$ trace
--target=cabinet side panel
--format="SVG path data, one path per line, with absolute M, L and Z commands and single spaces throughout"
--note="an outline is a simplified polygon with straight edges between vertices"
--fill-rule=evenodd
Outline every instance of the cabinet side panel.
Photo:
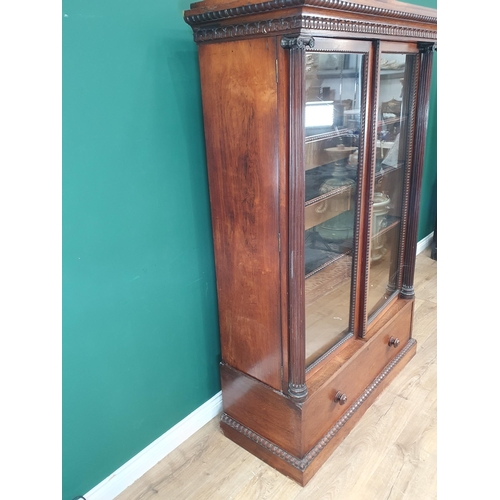
M 227 363 L 277 389 L 281 389 L 280 278 L 278 237 L 279 229 L 279 184 L 276 61 L 275 38 L 260 39 L 201 45 L 199 50 L 208 170 L 216 265 L 222 358 Z

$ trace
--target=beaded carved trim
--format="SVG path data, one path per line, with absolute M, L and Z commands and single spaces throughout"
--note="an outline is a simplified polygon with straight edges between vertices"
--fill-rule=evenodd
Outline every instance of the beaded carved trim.
M 306 373 L 308 372 L 320 363 L 325 359 L 333 352 L 354 336 L 353 333 L 349 333 L 343 337 L 340 341 L 335 344 L 327 351 L 312 363 L 306 368 Z
M 305 470 L 356 412 L 366 400 L 415 344 L 415 340 L 411 338 L 404 347 L 398 354 L 373 381 L 365 390 L 361 396 L 354 402 L 339 420 L 311 450 L 301 459 L 298 458 L 287 452 L 270 441 L 249 429 L 223 412 L 219 420 L 242 434 L 252 441 L 261 446 L 302 472 Z
M 407 153 L 405 161 L 404 193 L 402 207 L 401 228 L 403 228 L 400 235 L 400 240 L 398 266 L 397 289 L 402 288 L 404 258 L 407 230 L 408 212 L 410 193 L 410 188 L 412 168 L 412 160 L 414 152 L 415 124 L 417 101 L 418 79 L 420 66 L 420 62 L 417 58 L 413 68 L 411 87 L 411 107 L 409 127 L 407 136 L 409 139 Z
M 321 7 L 377 16 L 436 24 L 438 18 L 431 16 L 427 16 L 384 8 L 358 4 L 342 0 L 272 0 L 255 4 L 247 5 L 220 10 L 185 16 L 184 18 L 187 23 L 192 25 L 232 18 L 252 14 L 276 11 L 281 9 L 293 7 Z
M 365 147 L 358 147 L 358 180 L 356 198 L 356 215 L 354 237 L 355 242 L 351 280 L 352 287 L 351 292 L 350 319 L 349 327 L 350 331 L 354 331 L 355 325 L 356 301 L 358 277 L 359 269 L 358 260 L 360 249 L 360 232 L 362 197 L 362 188 L 365 178 L 365 172 L 363 168 L 365 160 Z M 368 95 L 369 80 L 368 65 L 368 55 L 364 55 L 364 59 L 363 76 L 362 80 L 363 92 L 361 103 L 363 107 L 363 111 L 361 116 L 362 120 L 361 122 L 359 144 L 363 145 L 366 139 L 364 131 L 366 122 L 369 118 L 366 112 L 366 106 Z
M 220 421 L 224 423 L 245 436 L 252 441 L 266 449 L 283 460 L 300 470 L 304 470 L 303 461 L 292 455 L 265 438 L 252 431 L 237 421 L 233 419 L 225 413 L 221 413 Z
M 252 35 L 264 35 L 277 32 L 300 29 L 342 32 L 364 33 L 375 35 L 403 36 L 417 38 L 432 39 L 436 37 L 436 32 L 432 30 L 419 29 L 406 26 L 393 25 L 385 23 L 305 16 L 290 17 L 223 26 L 193 27 L 194 41 L 198 43 L 223 39 L 244 37 Z
M 369 176 L 369 184 L 368 189 L 369 193 L 368 204 L 367 229 L 365 245 L 368 251 L 367 255 L 371 256 L 371 240 L 373 212 L 373 203 L 375 184 L 375 172 L 373 167 L 376 163 L 377 117 L 377 111 L 372 110 L 371 123 L 371 129 L 373 132 L 371 148 L 371 152 Z M 369 280 L 370 258 L 366 261 L 365 274 L 363 309 L 363 316 L 360 335 L 363 339 L 366 335 L 367 317 L 367 308 L 369 289 Z M 375 74 L 380 74 L 380 41 L 376 41 L 375 57 L 374 66 Z M 377 103 L 379 99 L 380 88 L 377 84 L 375 87 L 375 102 Z

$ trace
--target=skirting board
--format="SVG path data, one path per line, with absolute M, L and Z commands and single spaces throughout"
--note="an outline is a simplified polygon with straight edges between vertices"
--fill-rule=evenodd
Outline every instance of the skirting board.
M 113 499 L 176 448 L 213 418 L 222 412 L 222 393 L 220 392 L 214 396 L 140 452 L 86 494 L 84 496 L 85 500 L 108 500 Z M 416 251 L 417 255 L 423 251 L 432 243 L 433 232 L 417 243 Z
M 149 445 L 86 494 L 84 496 L 85 500 L 111 500 L 117 496 L 177 447 L 212 419 L 222 412 L 222 394 L 220 390 L 218 393 Z
M 425 237 L 417 243 L 416 252 L 417 255 L 424 251 L 427 247 L 431 245 L 434 234 L 434 232 L 431 232 L 430 234 Z

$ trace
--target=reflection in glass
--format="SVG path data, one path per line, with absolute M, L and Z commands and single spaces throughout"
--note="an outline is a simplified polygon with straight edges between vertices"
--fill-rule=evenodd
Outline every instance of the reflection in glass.
M 305 152 L 305 278 L 306 365 L 310 364 L 342 339 L 349 332 L 350 320 L 352 265 L 356 201 L 356 193 L 358 186 L 358 152 L 360 136 L 360 122 L 362 71 L 364 56 L 359 54 L 309 52 L 306 56 Z
M 411 108 L 410 77 L 415 55 L 383 53 L 381 59 L 378 118 L 376 150 L 375 185 L 371 219 L 371 239 L 369 280 L 367 309 L 369 316 L 378 311 L 390 298 L 397 288 L 399 269 L 398 264 L 399 256 L 401 221 L 403 206 L 403 194 L 408 140 L 409 113 Z

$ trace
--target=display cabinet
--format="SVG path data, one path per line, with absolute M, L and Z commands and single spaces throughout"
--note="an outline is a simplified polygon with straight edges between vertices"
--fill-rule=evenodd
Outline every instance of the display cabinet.
M 412 337 L 417 229 L 433 53 L 437 38 L 436 10 L 390 1 L 365 0 L 355 3 L 336 0 L 304 0 L 244 1 L 202 0 L 183 13 L 198 46 L 218 297 L 222 362 L 220 366 L 223 406 L 220 424 L 224 435 L 304 486 L 376 398 L 416 353 L 416 342 Z

